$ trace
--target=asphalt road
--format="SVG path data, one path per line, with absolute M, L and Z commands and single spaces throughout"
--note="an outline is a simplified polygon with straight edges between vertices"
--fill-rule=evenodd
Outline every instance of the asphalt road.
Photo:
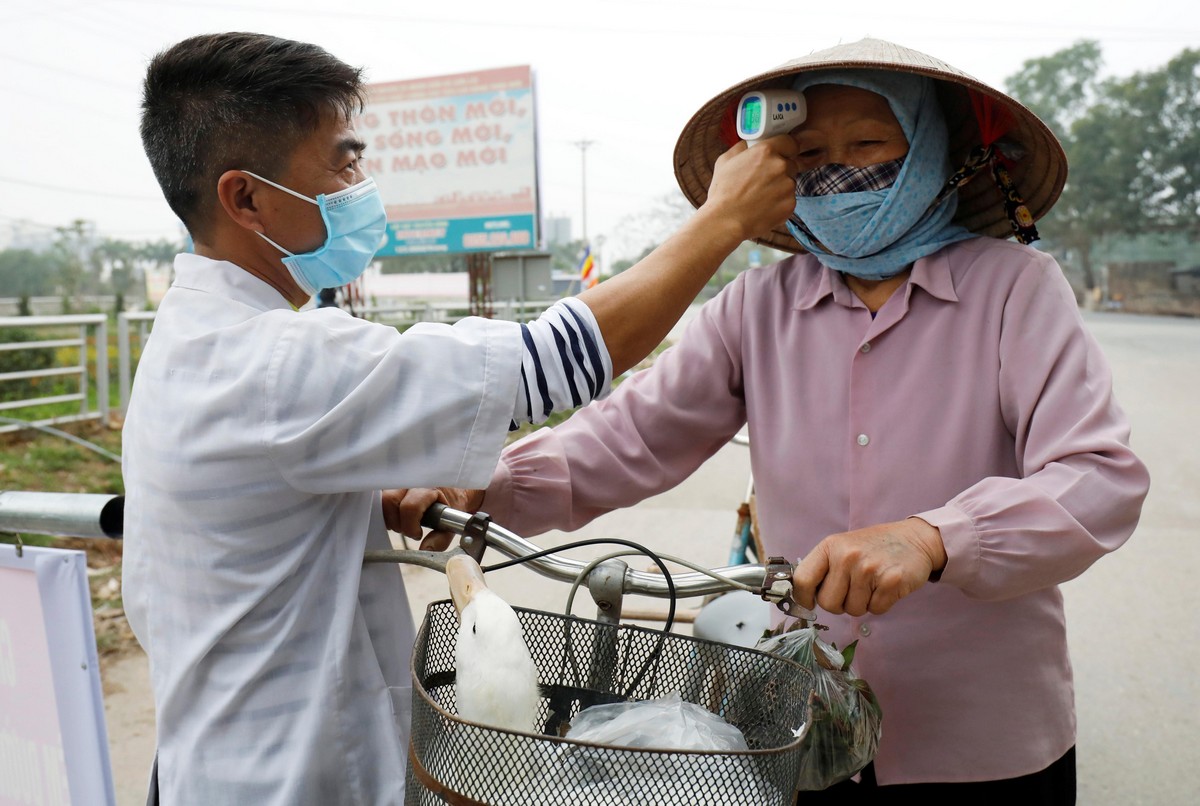
M 1126 546 L 1065 586 L 1079 721 L 1079 804 L 1179 804 L 1193 802 L 1200 787 L 1200 717 L 1200 683 L 1194 671 L 1200 663 L 1200 638 L 1195 616 L 1200 605 L 1200 441 L 1196 421 L 1200 413 L 1200 321 L 1097 313 L 1084 316 L 1112 363 L 1117 396 L 1133 423 L 1133 446 L 1151 469 L 1152 487 L 1138 531 Z M 744 494 L 750 466 L 745 448 L 728 445 L 685 483 L 630 510 L 609 514 L 571 536 L 555 533 L 537 538 L 545 547 L 583 536 L 613 536 L 639 540 L 710 566 L 724 565 L 737 507 Z M 142 659 L 136 657 L 122 664 L 129 679 L 118 695 L 108 697 L 109 725 L 120 804 L 140 803 L 154 737 Z M 514 604 L 557 612 L 563 610 L 569 587 L 517 568 L 488 575 L 491 586 Z M 410 567 L 404 571 L 417 619 L 428 601 L 447 597 L 443 576 Z M 588 616 L 595 612 L 586 591 L 579 592 L 574 612 Z M 625 606 L 662 606 L 659 602 L 628 597 Z M 633 567 L 648 570 L 648 563 L 634 559 Z

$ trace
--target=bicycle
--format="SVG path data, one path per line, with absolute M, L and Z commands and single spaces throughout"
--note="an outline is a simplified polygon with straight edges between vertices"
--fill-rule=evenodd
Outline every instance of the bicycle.
M 731 803 L 792 804 L 813 681 L 809 672 L 791 662 L 750 649 L 620 623 L 625 593 L 670 598 L 669 624 L 676 599 L 735 589 L 752 590 L 791 613 L 791 564 L 773 557 L 764 565 L 742 565 L 677 574 L 636 572 L 616 555 L 582 563 L 560 555 L 575 545 L 607 541 L 593 540 L 544 550 L 492 522 L 484 513 L 473 515 L 435 505 L 422 521 L 425 527 L 461 534 L 458 548 L 438 553 L 402 550 L 368 552 L 366 562 L 408 562 L 442 571 L 448 558 L 463 551 L 479 560 L 489 547 L 512 559 L 484 570 L 520 563 L 549 578 L 587 587 L 597 605 L 597 620 L 515 608 L 538 669 L 543 698 L 538 733 L 498 730 L 464 720 L 455 715 L 453 647 L 457 618 L 449 602 L 434 602 L 427 610 L 415 644 L 412 665 L 412 718 L 407 803 L 570 804 L 655 804 Z M 659 698 L 669 691 L 719 714 L 744 733 L 750 750 L 729 752 L 664 750 L 596 745 L 559 737 L 558 729 L 592 704 Z

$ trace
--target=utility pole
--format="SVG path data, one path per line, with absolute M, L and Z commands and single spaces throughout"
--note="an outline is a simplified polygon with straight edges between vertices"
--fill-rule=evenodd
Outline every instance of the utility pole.
M 587 202 L 586 179 L 586 150 L 596 141 L 586 140 L 580 140 L 572 143 L 581 150 L 582 217 L 582 238 L 586 245 L 588 240 L 587 229 Z

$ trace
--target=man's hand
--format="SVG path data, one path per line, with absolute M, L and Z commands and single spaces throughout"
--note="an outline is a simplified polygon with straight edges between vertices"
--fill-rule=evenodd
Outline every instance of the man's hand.
M 440 502 L 454 509 L 474 513 L 481 507 L 484 495 L 484 490 L 468 490 L 456 488 L 412 488 L 385 490 L 382 494 L 382 506 L 385 523 L 388 529 L 398 532 L 410 538 L 420 538 L 422 533 L 421 518 L 434 503 Z M 420 550 L 437 551 L 445 550 L 453 540 L 454 532 L 432 531 L 420 543 Z
M 737 143 L 717 159 L 706 200 L 700 209 L 702 214 L 713 214 L 739 225 L 743 240 L 765 236 L 791 216 L 795 206 L 795 178 L 799 168 L 796 159 L 798 145 L 791 136 L 785 134 L 764 140 L 752 149 L 743 142 Z
M 816 604 L 828 613 L 858 615 L 885 613 L 899 600 L 915 591 L 946 565 L 946 555 L 939 529 L 916 517 L 902 521 L 882 524 L 826 537 L 797 565 L 793 578 L 793 599 L 810 610 Z

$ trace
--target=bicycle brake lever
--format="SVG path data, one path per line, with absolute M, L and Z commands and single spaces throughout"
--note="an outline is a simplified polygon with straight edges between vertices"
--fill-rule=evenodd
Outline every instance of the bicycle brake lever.
M 769 557 L 765 566 L 764 582 L 759 591 L 762 598 L 772 603 L 787 616 L 813 622 L 816 617 L 815 613 L 796 602 L 792 599 L 794 565 L 782 557 Z

